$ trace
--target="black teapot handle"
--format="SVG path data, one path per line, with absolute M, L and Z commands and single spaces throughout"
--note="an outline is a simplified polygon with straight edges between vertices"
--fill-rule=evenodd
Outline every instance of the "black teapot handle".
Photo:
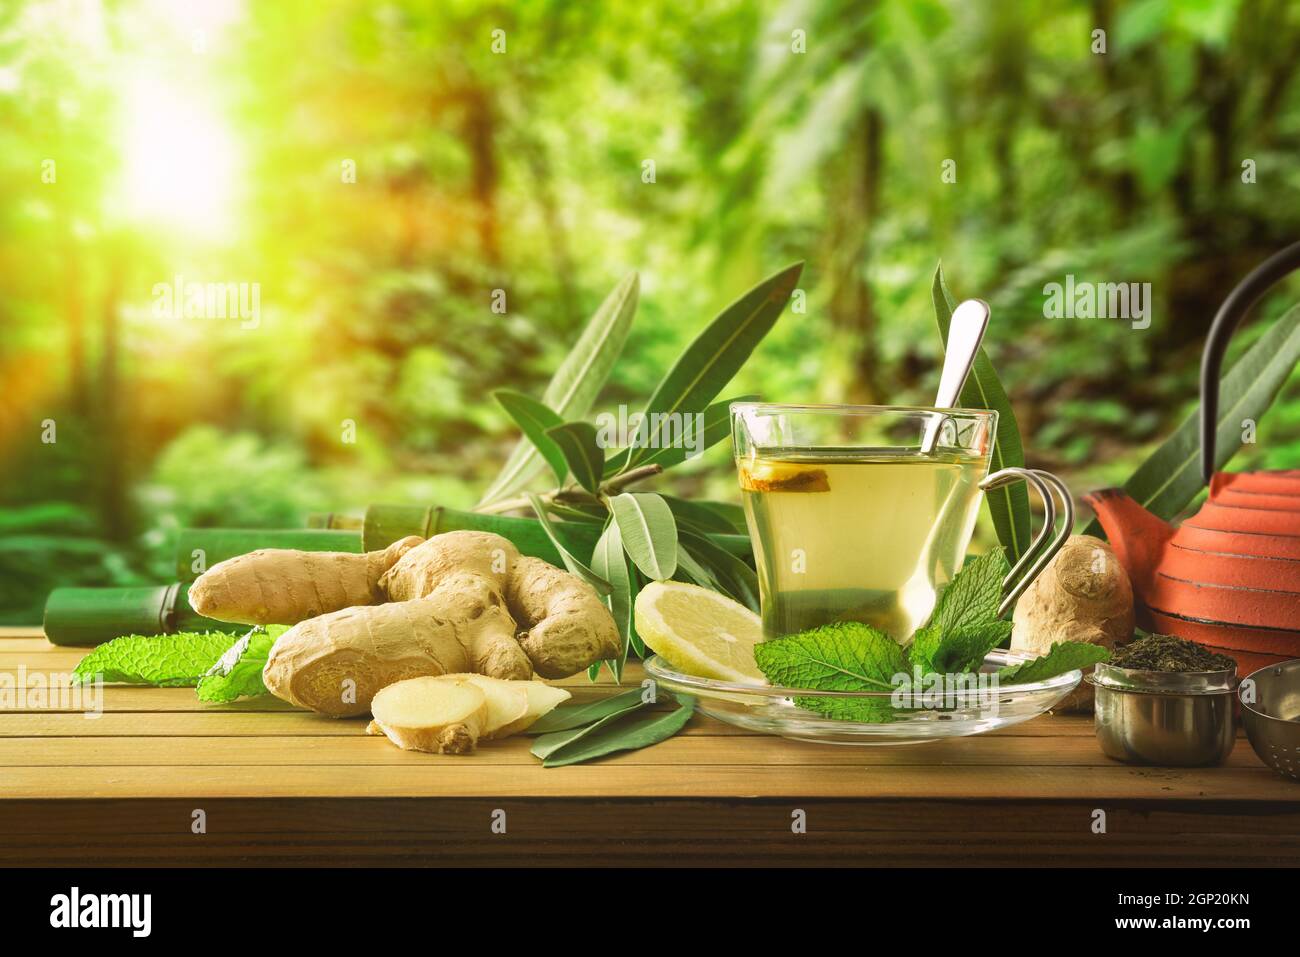
M 1203 352 L 1200 383 L 1201 387 L 1200 426 L 1202 471 L 1205 482 L 1209 483 L 1215 471 L 1216 432 L 1221 368 L 1229 340 L 1240 323 L 1254 305 L 1270 288 L 1300 267 L 1300 241 L 1276 253 L 1256 268 L 1232 290 L 1220 307 L 1212 323 Z

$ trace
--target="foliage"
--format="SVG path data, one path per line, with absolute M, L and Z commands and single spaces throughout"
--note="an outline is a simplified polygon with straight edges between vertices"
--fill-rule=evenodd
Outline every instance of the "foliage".
M 623 491 L 628 484 L 656 475 L 724 437 L 722 403 L 714 403 L 718 391 L 733 378 L 782 313 L 803 265 L 798 263 L 762 281 L 725 309 L 686 347 L 636 416 L 622 417 L 630 434 L 621 438 L 608 422 L 600 428 L 583 421 L 566 422 L 544 402 L 506 390 L 496 397 L 517 422 L 536 454 L 514 452 L 491 487 L 512 490 L 523 485 L 521 462 L 549 463 L 560 482 L 569 474 L 575 480 L 544 495 L 528 491 L 523 498 L 546 531 L 568 571 L 589 583 L 601 594 L 620 628 L 622 654 L 608 663 L 618 679 L 630 648 L 636 641 L 630 613 L 641 582 L 681 577 L 723 592 L 757 610 L 751 570 L 723 549 L 718 534 L 730 534 L 730 526 L 706 503 L 681 502 L 675 507 L 657 493 Z M 620 291 L 616 289 L 593 318 L 552 383 L 565 380 L 568 392 L 595 394 L 584 376 L 602 377 L 616 359 L 625 337 L 592 335 L 604 326 Z M 602 527 L 591 556 L 573 554 L 554 523 L 564 521 Z M 480 510 L 516 508 L 522 503 L 492 494 L 479 506 Z M 626 312 L 630 324 L 634 304 Z
M 1243 423 L 1254 422 L 1272 405 L 1279 389 L 1300 359 L 1300 308 L 1294 308 L 1278 320 L 1237 361 L 1221 381 L 1216 431 L 1215 464 L 1216 471 L 1229 461 L 1244 442 Z M 1202 469 L 1199 414 L 1193 413 L 1129 478 L 1123 487 L 1135 500 L 1161 518 L 1172 519 L 1204 489 L 1205 481 Z M 1084 531 L 1095 535 L 1100 533 L 1100 524 L 1095 521 Z
M 1198 350 L 1216 305 L 1238 278 L 1300 230 L 1300 98 L 1291 61 L 1300 36 L 1300 7 L 1283 1 L 962 3 L 952 0 L 666 0 L 658 4 L 339 2 L 188 4 L 89 1 L 73 17 L 51 0 L 8 0 L 0 15 L 0 355 L 0 621 L 34 623 L 52 586 L 165 581 L 174 523 L 298 523 L 307 510 L 344 511 L 382 500 L 473 507 L 519 440 L 515 421 L 491 396 L 503 389 L 540 397 L 589 316 L 634 264 L 642 270 L 637 325 L 581 418 L 647 398 L 713 306 L 780 262 L 806 260 L 791 318 L 774 327 L 726 391 L 793 401 L 929 402 L 940 358 L 926 281 L 940 258 L 954 287 L 990 301 L 994 319 L 985 345 L 1017 414 L 1028 464 L 1064 472 L 1077 489 L 1120 482 L 1194 407 Z M 1064 280 L 1151 282 L 1152 324 L 1043 317 L 1043 285 Z M 176 278 L 261 285 L 261 323 L 154 315 L 152 288 Z M 1286 388 L 1232 466 L 1295 467 L 1300 460 L 1300 392 Z M 656 493 L 736 504 L 729 458 L 723 448 L 673 466 Z M 1267 301 L 1234 346 L 1240 355 L 1295 298 L 1295 285 Z M 208 159 L 226 154 L 236 168 L 223 179 Z M 40 441 L 45 419 L 58 422 L 58 442 Z M 1107 53 L 1092 52 L 1092 30 L 1106 30 Z M 494 29 L 505 30 L 506 53 L 492 52 Z M 656 160 L 656 182 L 642 181 L 644 160 Z M 42 182 L 44 161 L 57 163 L 57 181 Z
M 659 699 L 639 688 L 587 704 L 562 706 L 553 710 L 528 729 L 527 733 L 538 736 L 530 752 L 543 760 L 543 767 L 559 767 L 595 759 L 618 751 L 638 749 L 658 743 L 676 734 L 689 720 L 695 709 L 695 699 L 689 695 L 663 696 L 677 705 L 667 713 L 650 710 Z

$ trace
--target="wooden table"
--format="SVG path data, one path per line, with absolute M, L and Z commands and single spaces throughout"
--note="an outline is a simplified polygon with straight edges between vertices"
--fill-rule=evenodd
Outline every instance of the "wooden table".
M 0 862 L 37 864 L 607 864 L 654 865 L 767 863 L 801 865 L 1199 864 L 1295 865 L 1300 862 L 1300 787 L 1261 765 L 1243 737 L 1225 767 L 1195 770 L 1130 767 L 1107 760 L 1096 746 L 1089 717 L 1046 716 L 991 735 L 918 746 L 862 748 L 812 745 L 747 733 L 697 714 L 680 736 L 654 747 L 568 768 L 542 769 L 524 736 L 489 745 L 466 757 L 409 753 L 363 733 L 363 722 L 320 718 L 268 697 L 219 707 L 200 703 L 191 689 L 108 687 L 101 717 L 37 709 L 0 711 Z M 52 647 L 36 629 L 0 629 L 0 674 L 69 673 L 86 650 Z M 589 685 L 584 677 L 568 682 L 580 699 L 610 693 L 612 684 Z M 630 668 L 624 681 L 640 681 L 640 669 Z M 1101 812 L 1106 832 L 1094 832 Z

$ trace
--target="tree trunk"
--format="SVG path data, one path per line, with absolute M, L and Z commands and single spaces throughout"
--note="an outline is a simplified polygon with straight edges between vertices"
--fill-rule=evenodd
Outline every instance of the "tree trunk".
M 496 194 L 499 178 L 499 171 L 495 150 L 495 113 L 489 92 L 481 88 L 471 87 L 465 91 L 464 99 L 466 112 L 463 135 L 472 160 L 472 190 L 477 205 L 480 246 L 485 260 L 494 270 L 500 267 L 501 259 L 496 203 Z
M 120 343 L 121 337 L 119 313 L 122 288 L 125 284 L 126 258 L 122 253 L 113 253 L 109 258 L 104 294 L 101 304 L 101 338 L 96 409 L 96 442 L 98 462 L 95 467 L 98 476 L 100 517 L 105 536 L 112 541 L 124 541 L 129 538 L 132 525 L 129 511 L 125 478 L 126 446 L 121 408 L 120 371 Z
M 83 286 L 81 250 L 75 240 L 70 220 L 65 222 L 63 250 L 64 276 L 64 311 L 66 320 L 68 383 L 71 406 L 80 423 L 84 423 L 89 410 L 89 391 L 85 339 L 85 304 Z
M 833 327 L 848 334 L 855 380 L 847 385 L 852 400 L 868 403 L 880 402 L 883 396 L 878 372 L 879 356 L 876 338 L 877 322 L 872 291 L 867 280 L 867 270 L 871 255 L 870 232 L 879 213 L 884 127 L 883 117 L 878 109 L 871 107 L 865 110 L 857 123 L 845 157 L 833 161 L 840 165 L 840 175 L 832 177 L 831 199 L 829 241 L 830 287 L 829 314 Z
M 575 271 L 560 208 L 555 196 L 554 178 L 544 144 L 534 140 L 525 146 L 534 181 L 533 192 L 539 205 L 550 242 L 553 261 L 564 317 L 567 323 L 578 323 L 581 318 L 578 313 Z

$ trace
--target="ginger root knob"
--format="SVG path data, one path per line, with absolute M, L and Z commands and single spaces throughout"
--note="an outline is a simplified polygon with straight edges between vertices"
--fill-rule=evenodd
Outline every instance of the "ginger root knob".
M 1134 608 L 1132 588 L 1126 572 L 1107 543 L 1092 536 L 1075 535 L 1070 537 L 1055 558 L 1019 599 L 1015 610 L 1011 650 L 1035 655 L 1046 654 L 1056 642 L 1075 641 L 1099 644 L 1109 649 L 1131 638 L 1134 626 Z M 1090 709 L 1093 697 L 1091 685 L 1084 682 L 1055 709 L 1061 711 Z

